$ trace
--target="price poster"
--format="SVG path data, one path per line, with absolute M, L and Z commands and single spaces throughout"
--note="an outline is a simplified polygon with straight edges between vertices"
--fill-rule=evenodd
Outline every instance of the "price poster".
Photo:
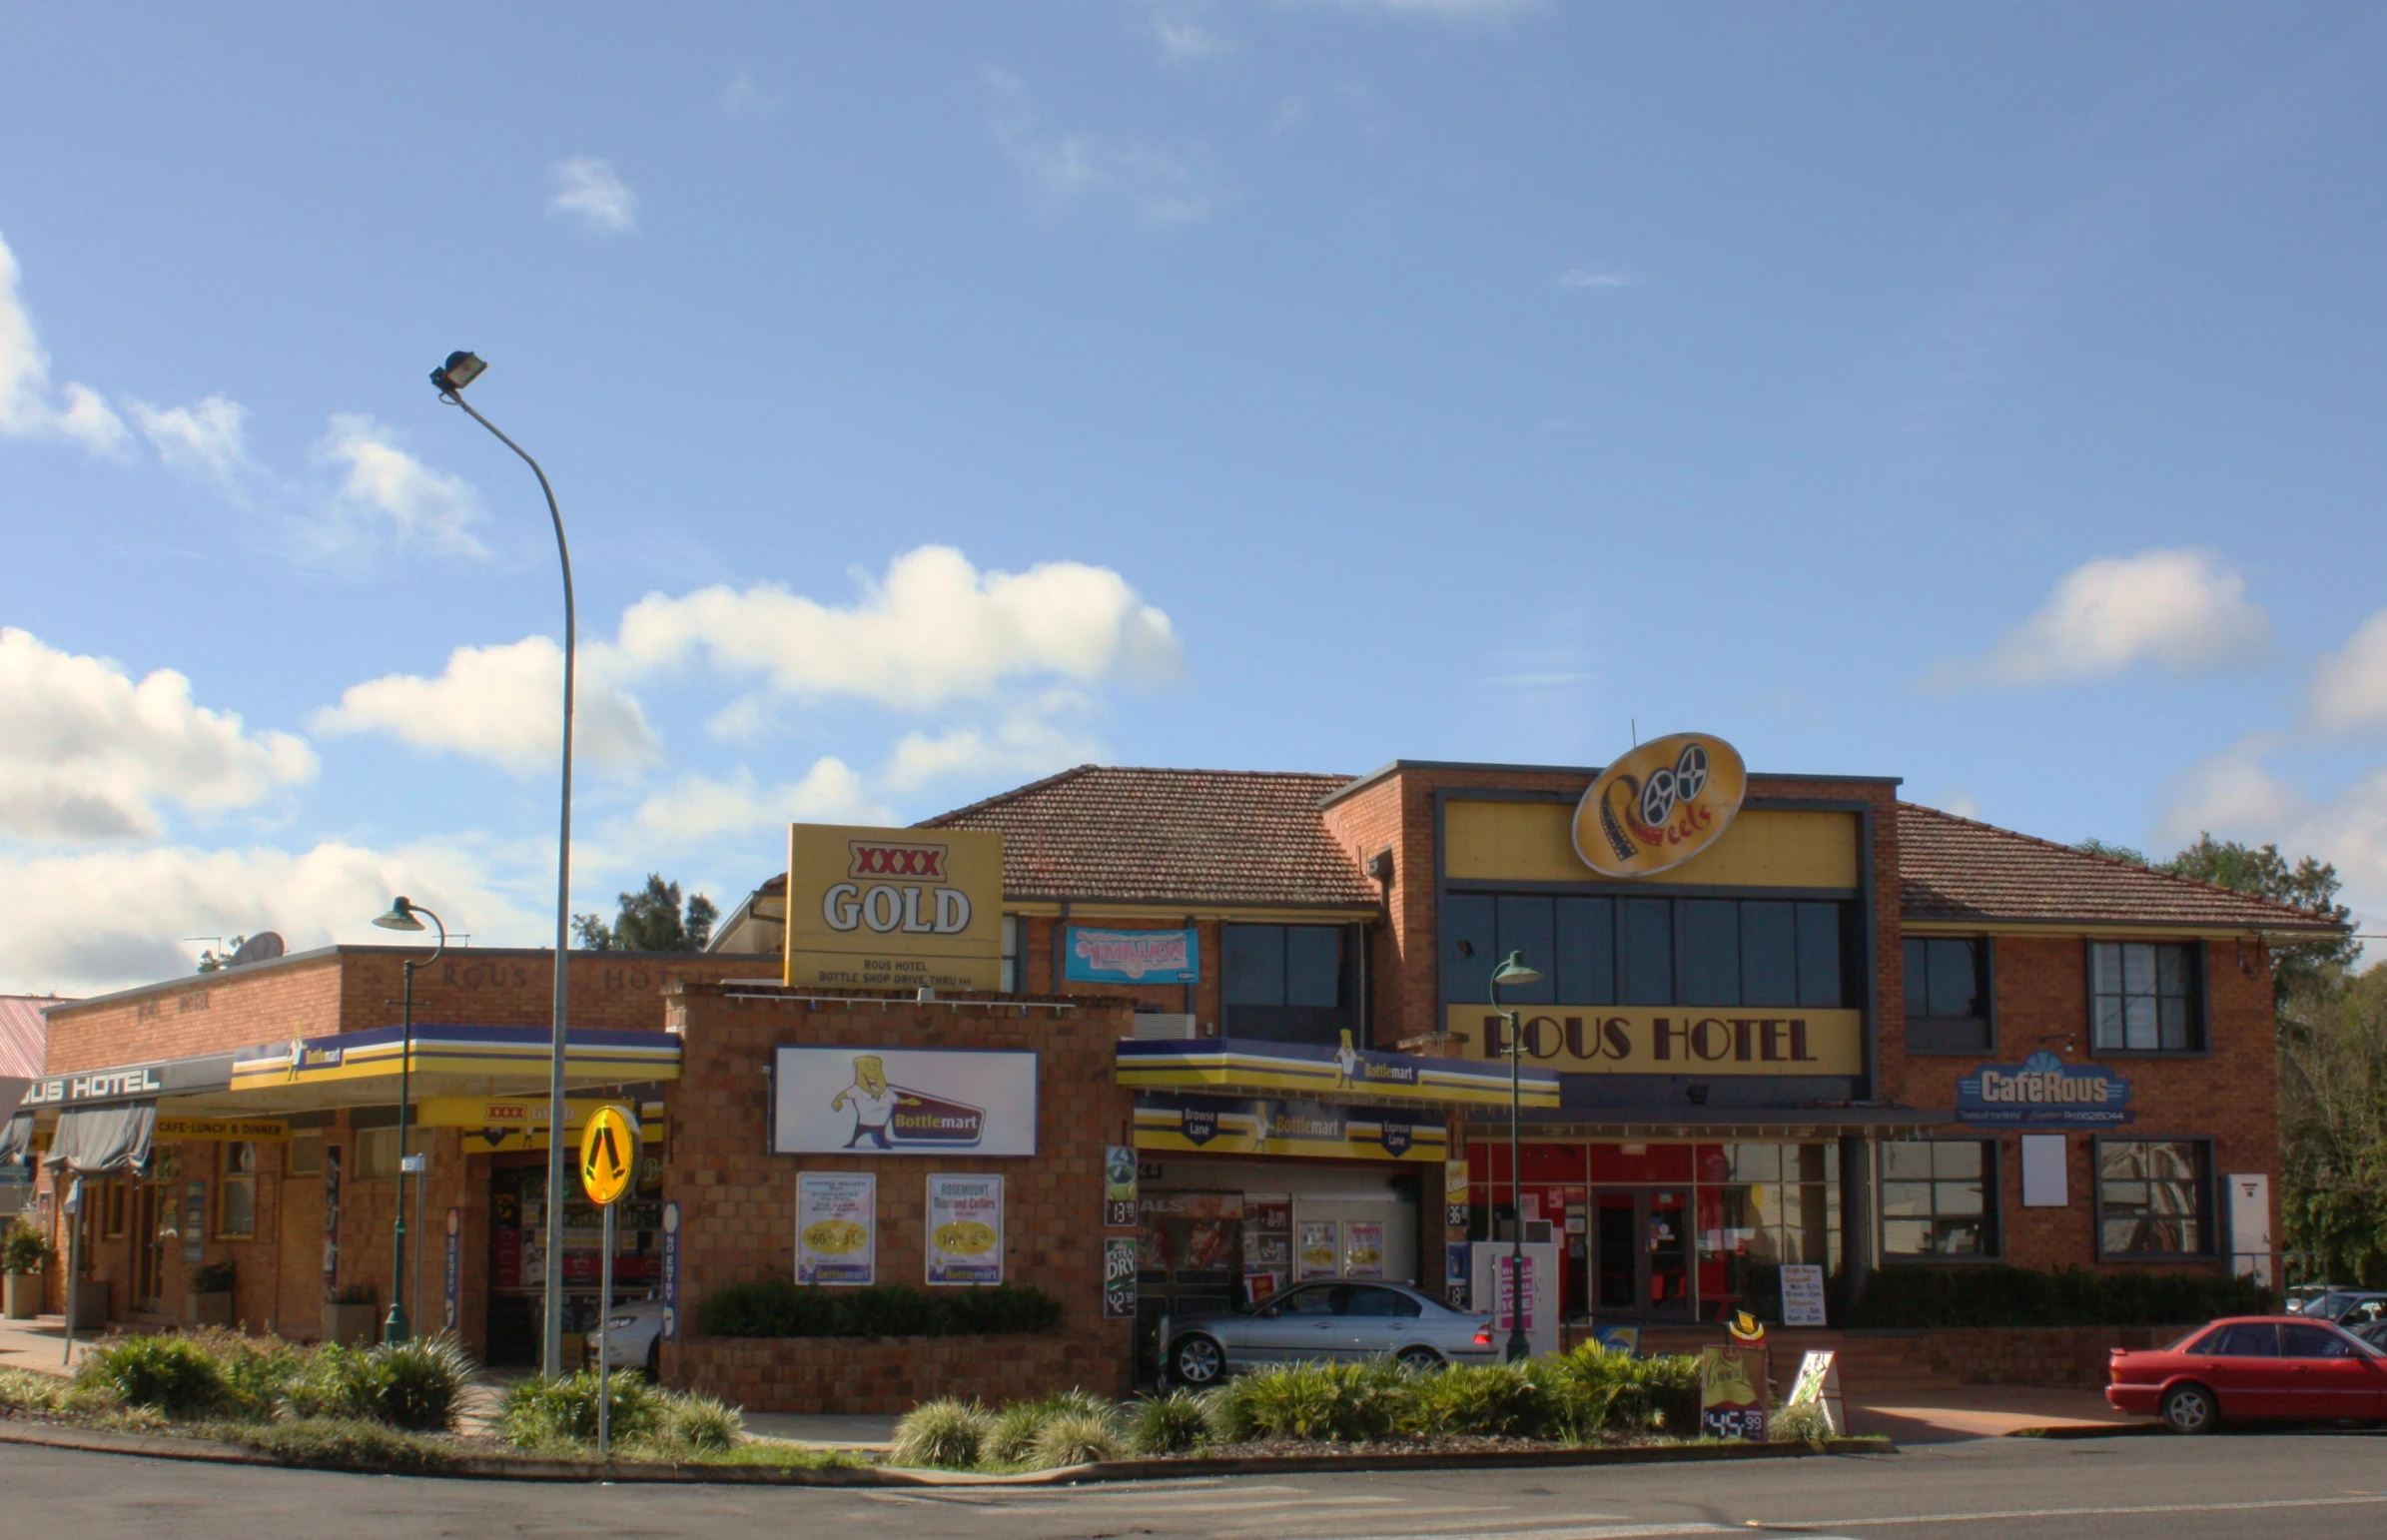
M 865 1285 L 875 1282 L 875 1218 L 876 1175 L 868 1172 L 801 1172 L 798 1176 L 797 1231 L 797 1282 L 802 1283 Z
M 1337 1224 L 1330 1220 L 1318 1221 L 1302 1221 L 1297 1227 L 1295 1254 L 1296 1277 L 1301 1280 L 1338 1276 L 1339 1269 Z
M 1136 1317 L 1138 1300 L 1138 1240 L 1130 1235 L 1105 1238 L 1104 1315 L 1111 1319 L 1127 1319 Z
M 1105 1162 L 1104 1222 L 1106 1227 L 1131 1227 L 1138 1224 L 1138 1192 L 1139 1166 L 1137 1153 L 1133 1146 L 1111 1146 L 1106 1148 Z
M 927 1177 L 927 1282 L 932 1285 L 1000 1284 L 1004 1273 L 1004 1178 L 999 1175 L 933 1174 Z
M 1462 1158 L 1446 1160 L 1444 1183 L 1445 1223 L 1446 1228 L 1465 1229 L 1469 1224 L 1469 1206 L 1471 1198 L 1471 1185 L 1468 1160 Z
M 1343 1276 L 1357 1278 L 1381 1278 L 1384 1274 L 1384 1224 L 1379 1221 L 1347 1221 L 1342 1224 L 1343 1256 Z

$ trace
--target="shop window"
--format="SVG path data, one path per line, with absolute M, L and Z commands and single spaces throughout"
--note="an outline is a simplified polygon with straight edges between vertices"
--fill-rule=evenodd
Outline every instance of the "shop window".
M 1019 916 L 1006 914 L 1002 917 L 1000 934 L 1001 948 L 1000 975 L 1000 992 L 1006 994 L 1019 993 L 1020 923 Z
M 398 1127 L 392 1126 L 360 1130 L 356 1136 L 356 1168 L 353 1179 L 368 1181 L 396 1178 L 399 1172 L 399 1144 Z
M 2110 1257 L 2149 1257 L 2208 1254 L 2212 1244 L 2209 1146 L 2198 1140 L 2141 1141 L 2103 1140 L 2097 1141 L 2099 1254 Z
M 1891 1141 L 1881 1144 L 1882 1246 L 1885 1259 L 1984 1258 L 1998 1255 L 1996 1212 L 1996 1144 L 1979 1141 Z
M 1835 1276 L 1843 1267 L 1838 1146 L 1824 1143 L 1787 1145 L 1740 1143 L 1701 1147 L 1697 1220 L 1700 1314 L 1710 1320 L 1744 1307 L 1767 1320 L 1780 1320 L 1780 1268 L 1788 1264 L 1818 1264 Z
M 255 1143 L 243 1141 L 223 1143 L 221 1151 L 217 1237 L 225 1239 L 251 1239 L 255 1237 L 257 1220 L 258 1151 Z
M 324 1138 L 320 1131 L 294 1134 L 288 1149 L 287 1163 L 288 1173 L 293 1176 L 321 1176 L 323 1169 Z
M 101 1185 L 99 1194 L 100 1232 L 103 1238 L 120 1238 L 127 1233 L 128 1184 L 119 1180 L 110 1180 Z
M 1903 945 L 1907 1047 L 1911 1053 L 1992 1053 L 1994 1045 L 1988 973 L 1989 944 L 1986 938 L 1908 938 Z
M 2097 1052 L 2198 1052 L 2204 1047 L 2199 980 L 2199 954 L 2195 944 L 2091 942 L 2089 948 L 2093 1043 Z
M 1223 995 L 1227 1035 L 1282 1041 L 1332 1044 L 1355 1025 L 1346 1006 L 1344 928 L 1335 926 L 1223 925 L 1222 930 Z

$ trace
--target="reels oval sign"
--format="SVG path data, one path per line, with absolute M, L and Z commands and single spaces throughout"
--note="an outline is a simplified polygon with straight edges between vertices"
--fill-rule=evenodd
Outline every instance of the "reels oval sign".
M 1587 865 L 1609 877 L 1640 877 L 1666 871 L 1691 859 L 1720 837 L 1740 808 L 1746 789 L 1746 769 L 1740 754 L 1722 738 L 1700 733 L 1682 733 L 1654 739 L 1609 766 L 1584 794 L 1572 821 L 1574 850 Z

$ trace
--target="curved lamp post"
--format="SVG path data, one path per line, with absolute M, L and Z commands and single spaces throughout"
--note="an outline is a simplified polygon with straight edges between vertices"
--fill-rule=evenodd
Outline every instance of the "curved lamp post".
M 446 937 L 442 920 L 434 913 L 400 895 L 394 900 L 391 910 L 373 920 L 377 927 L 398 931 L 420 933 L 425 927 L 417 916 L 427 917 L 436 929 L 437 941 L 428 958 L 407 958 L 402 962 L 401 1050 L 398 1124 L 399 1160 L 395 1208 L 393 1289 L 391 1304 L 383 1325 L 383 1340 L 394 1345 L 407 1340 L 411 1333 L 403 1302 L 406 1273 L 405 1189 L 410 1087 L 412 984 L 415 969 L 428 966 L 442 956 Z
M 1529 1298 L 1522 1265 L 1523 1221 L 1521 1199 L 1521 1146 L 1520 1069 L 1522 1046 L 1518 1013 L 1502 1008 L 1499 992 L 1503 986 L 1522 986 L 1540 982 L 1544 975 L 1526 965 L 1522 951 L 1512 951 L 1496 968 L 1489 983 L 1490 1004 L 1504 1022 L 1507 1040 L 1506 1049 L 1511 1065 L 1511 1131 L 1512 1246 L 1509 1284 L 1511 1325 L 1504 1355 L 1509 1362 L 1527 1358 L 1530 1350 L 1523 1322 Z
M 562 1375 L 562 1216 L 567 1194 L 563 1128 L 566 1104 L 567 993 L 573 723 L 576 623 L 569 556 L 564 527 L 551 485 L 537 461 L 472 407 L 461 393 L 487 367 L 473 354 L 459 350 L 428 376 L 443 402 L 457 406 L 529 465 L 537 479 L 550 512 L 562 572 L 564 607 L 561 785 L 549 1083 L 549 1153 L 545 1201 L 546 1231 L 542 1275 L 542 1369 L 547 1376 Z

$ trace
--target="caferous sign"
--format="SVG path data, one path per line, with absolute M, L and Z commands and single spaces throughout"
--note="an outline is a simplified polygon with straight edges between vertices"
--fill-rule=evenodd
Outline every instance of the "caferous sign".
M 1983 1064 L 1974 1074 L 1959 1078 L 1956 1111 L 1961 1122 L 1977 1126 L 2031 1129 L 2067 1129 L 2113 1127 L 2134 1122 L 2132 1084 L 2102 1065 L 2068 1066 L 2051 1052 L 2039 1051 L 2017 1065 Z
M 1607 767 L 1582 797 L 1572 823 L 1573 846 L 1581 859 L 1596 871 L 1611 877 L 1640 877 L 1666 871 L 1691 859 L 1720 837 L 1742 805 L 1747 775 L 1740 753 L 1718 736 L 1683 732 L 1652 740 Z
M 1001 988 L 1003 836 L 993 831 L 790 825 L 784 982 L 790 987 L 993 990 Z
M 600 1108 L 591 1118 L 580 1143 L 580 1171 L 583 1188 L 590 1202 L 602 1206 L 612 1204 L 626 1192 L 634 1174 L 640 1155 L 640 1139 L 634 1123 L 627 1111 L 613 1105 Z

